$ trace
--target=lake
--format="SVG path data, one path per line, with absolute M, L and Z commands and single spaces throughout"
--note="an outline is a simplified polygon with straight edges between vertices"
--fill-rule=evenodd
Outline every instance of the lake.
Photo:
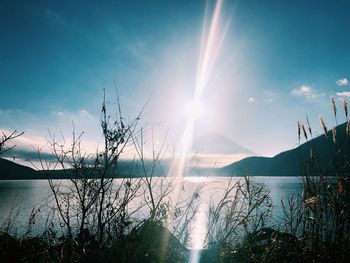
M 33 232 L 39 232 L 45 222 L 47 215 L 45 208 L 48 204 L 53 203 L 50 194 L 49 183 L 45 180 L 4 180 L 0 182 L 0 226 L 4 226 L 12 211 L 12 217 L 16 219 L 12 227 L 11 232 L 15 234 L 21 235 L 28 224 L 29 216 L 34 206 L 44 211 L 38 219 L 40 222 L 34 225 Z M 274 218 L 278 219 L 282 214 L 280 199 L 287 200 L 291 194 L 301 194 L 303 189 L 302 184 L 302 179 L 295 177 L 254 177 L 252 181 L 264 184 L 270 192 L 270 195 L 274 209 L 273 214 Z M 182 189 L 185 195 L 190 195 L 196 187 L 204 183 L 205 185 L 201 194 L 200 199 L 203 204 L 204 210 L 209 200 L 219 200 L 232 177 L 184 177 Z M 116 183 L 120 182 L 123 179 L 116 179 Z M 233 178 L 233 180 L 239 180 L 242 178 Z M 140 202 L 145 197 L 141 196 Z

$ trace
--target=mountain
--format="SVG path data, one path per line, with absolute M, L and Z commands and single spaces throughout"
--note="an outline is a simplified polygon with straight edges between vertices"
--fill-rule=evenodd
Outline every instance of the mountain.
M 65 179 L 69 178 L 74 177 L 76 173 L 75 173 L 74 169 L 68 169 L 64 170 L 60 169 L 56 170 L 39 170 L 37 171 L 29 167 L 21 165 L 5 159 L 0 158 L 0 180 L 17 180 L 40 179 L 47 179 L 48 177 L 52 179 Z M 119 160 L 118 163 L 117 169 L 115 174 L 106 175 L 107 177 L 111 176 L 117 178 L 122 178 L 137 177 L 144 176 L 145 171 L 149 177 L 152 173 L 152 175 L 157 176 L 165 176 L 170 166 L 170 162 L 167 160 L 162 161 L 162 166 L 159 165 L 154 168 L 152 166 L 153 162 L 146 160 L 144 161 L 143 165 L 139 162 L 131 160 Z M 97 169 L 86 170 L 86 178 L 97 178 L 100 174 Z
M 234 142 L 228 138 L 218 133 L 206 133 L 194 139 L 192 148 L 193 152 L 197 152 L 203 154 L 217 154 L 228 155 L 239 154 L 254 155 L 255 153 L 248 149 Z
M 38 172 L 35 170 L 29 167 L 21 165 L 18 164 L 8 160 L 0 158 L 0 180 L 24 179 L 35 179 L 39 177 Z
M 346 156 L 342 161 L 341 165 L 349 165 L 350 147 L 350 137 L 346 133 L 346 123 L 336 126 L 336 145 L 333 141 L 333 136 L 332 131 L 328 131 L 327 136 L 322 135 L 310 140 L 296 148 L 280 153 L 273 157 L 261 157 L 255 156 L 249 157 L 220 168 L 211 169 L 208 166 L 196 167 L 196 171 L 192 172 L 193 175 L 208 174 L 212 175 L 227 176 L 298 176 L 303 175 L 302 170 L 311 162 L 311 154 L 316 163 L 316 167 L 321 168 L 326 168 L 334 156 L 340 152 L 342 157 Z M 206 134 L 194 140 L 194 147 L 200 147 L 208 156 L 216 154 L 226 155 L 241 153 L 253 155 L 253 152 L 233 142 L 220 134 Z M 67 173 L 61 170 L 43 171 L 36 171 L 28 167 L 0 158 L 0 179 L 45 179 L 48 175 L 52 178 L 67 178 Z M 117 177 L 127 177 L 131 176 L 138 177 L 143 169 L 140 164 L 125 160 L 120 160 L 118 167 Z M 169 161 L 164 161 L 163 166 L 157 168 L 154 175 L 159 176 L 166 175 L 170 165 Z M 145 164 L 148 173 L 151 169 L 151 163 L 147 162 Z
M 336 126 L 336 145 L 333 141 L 333 136 L 332 131 L 328 131 L 327 137 L 323 134 L 305 143 L 294 149 L 283 152 L 273 157 L 259 157 L 255 156 L 246 158 L 217 170 L 219 175 L 232 176 L 243 176 L 247 175 L 254 176 L 298 176 L 303 175 L 302 171 L 308 164 L 311 160 L 311 154 L 316 163 L 316 167 L 324 169 L 335 155 L 340 149 L 343 156 L 346 154 L 348 162 L 350 145 L 349 142 L 349 137 L 346 133 L 346 123 Z

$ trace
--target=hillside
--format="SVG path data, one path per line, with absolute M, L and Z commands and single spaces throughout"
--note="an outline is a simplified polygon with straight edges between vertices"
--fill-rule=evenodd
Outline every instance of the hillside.
M 11 161 L 4 159 L 0 158 L 0 180 L 8 180 L 29 179 L 35 179 L 39 176 L 38 172 L 31 168 L 26 166 L 20 165 Z
M 346 123 L 340 125 L 336 128 L 337 140 L 337 144 L 333 143 L 331 130 L 327 135 L 321 135 L 303 144 L 296 148 L 280 153 L 273 157 L 260 157 L 256 156 L 248 157 L 224 167 L 215 169 L 203 168 L 195 168 L 190 175 L 201 175 L 238 176 L 299 176 L 303 174 L 302 171 L 311 160 L 311 153 L 313 156 L 313 160 L 317 167 L 326 168 L 334 155 L 339 149 L 349 158 L 350 143 L 349 138 L 346 134 Z M 23 179 L 46 179 L 48 175 L 52 178 L 66 178 L 72 175 L 69 170 L 65 172 L 61 170 L 49 171 L 36 171 L 31 168 L 0 158 L 0 180 Z M 139 177 L 143 173 L 139 163 L 135 163 L 125 160 L 119 160 L 118 170 L 115 176 L 120 177 Z M 154 176 L 162 176 L 166 175 L 170 165 L 168 161 L 164 161 L 161 167 L 157 167 Z M 197 146 L 200 141 L 204 142 L 210 139 L 219 138 L 213 135 L 204 137 L 197 141 Z M 151 163 L 145 162 L 147 173 L 150 171 Z M 219 140 L 214 140 L 215 142 L 219 141 L 224 142 L 226 138 L 223 137 Z M 229 148 L 235 145 L 227 142 Z M 216 145 L 208 143 L 206 145 Z M 227 149 L 221 149 L 222 152 Z M 240 151 L 243 149 L 238 147 Z M 247 153 L 250 151 L 246 149 Z
M 218 171 L 218 175 L 233 176 L 243 176 L 247 175 L 254 176 L 298 176 L 302 175 L 302 171 L 311 160 L 311 154 L 313 155 L 313 159 L 317 166 L 323 168 L 323 169 L 327 167 L 332 158 L 339 149 L 349 157 L 349 138 L 346 134 L 346 123 L 336 126 L 337 144 L 333 143 L 331 130 L 327 133 L 327 139 L 325 135 L 321 135 L 305 143 L 294 149 L 283 152 L 273 157 L 249 157 L 224 167 Z
M 39 170 L 37 171 L 29 167 L 22 165 L 16 163 L 5 159 L 0 158 L 0 180 L 44 179 L 50 178 L 55 179 L 65 179 L 70 178 L 75 175 L 74 169 L 60 170 L 62 169 L 54 170 Z M 165 160 L 162 162 L 162 166 L 157 166 L 155 169 L 152 169 L 152 161 L 145 161 L 145 170 L 142 166 L 140 162 L 134 162 L 131 160 L 119 160 L 117 169 L 115 174 L 111 175 L 111 174 L 106 177 L 126 178 L 133 177 L 138 177 L 143 176 L 145 171 L 149 177 L 152 170 L 154 176 L 165 176 L 169 168 L 169 161 Z M 86 176 L 89 178 L 99 177 L 99 171 L 91 169 L 90 171 L 86 169 Z

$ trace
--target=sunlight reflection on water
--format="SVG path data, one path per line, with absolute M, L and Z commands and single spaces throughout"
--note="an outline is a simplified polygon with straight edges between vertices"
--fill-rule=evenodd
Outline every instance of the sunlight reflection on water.
M 24 226 L 28 220 L 30 212 L 34 205 L 48 202 L 47 195 L 50 191 L 49 186 L 46 180 L 21 180 L 17 181 L 0 181 L 0 227 L 13 207 L 20 207 L 19 214 L 14 226 L 20 233 L 20 228 Z M 185 199 L 191 196 L 200 183 L 205 185 L 200 194 L 201 212 L 206 213 L 207 207 L 210 200 L 216 201 L 220 199 L 231 178 L 229 177 L 185 177 L 180 195 Z M 265 184 L 270 191 L 270 195 L 274 206 L 273 216 L 278 220 L 282 215 L 280 199 L 286 200 L 292 194 L 301 194 L 303 188 L 301 179 L 296 177 L 254 177 L 253 181 Z M 142 194 L 133 204 L 137 206 L 145 201 Z M 149 213 L 145 210 L 140 212 L 139 217 L 144 218 Z M 121 179 L 116 179 L 115 184 L 121 183 Z M 208 214 L 205 214 L 201 217 L 206 218 Z M 239 180 L 242 178 L 233 178 Z M 42 219 L 45 219 L 44 214 Z
M 206 235 L 207 233 L 207 219 L 206 214 L 203 203 L 202 202 L 199 206 L 198 211 L 193 222 L 192 221 L 191 230 L 191 248 L 194 249 L 198 250 L 203 249 Z

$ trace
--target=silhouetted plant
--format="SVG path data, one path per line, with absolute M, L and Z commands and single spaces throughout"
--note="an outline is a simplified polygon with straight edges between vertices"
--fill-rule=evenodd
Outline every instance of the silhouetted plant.
M 128 123 L 122 118 L 118 99 L 118 109 L 117 118 L 113 119 L 107 112 L 106 102 L 104 98 L 102 105 L 101 116 L 101 125 L 104 145 L 102 151 L 98 151 L 94 154 L 85 152 L 81 146 L 83 132 L 77 137 L 74 128 L 71 146 L 66 145 L 65 138 L 62 138 L 62 142 L 56 139 L 54 135 L 50 135 L 51 141 L 50 146 L 57 163 L 50 167 L 61 168 L 61 174 L 70 179 L 66 182 L 53 180 L 48 172 L 48 180 L 61 221 L 67 233 L 68 249 L 72 250 L 73 243 L 77 244 L 82 254 L 86 256 L 109 243 L 114 235 L 122 236 L 133 221 L 129 219 L 133 212 L 127 207 L 138 194 L 141 181 L 137 179 L 125 178 L 117 182 L 115 178 L 119 176 L 118 171 L 119 158 L 125 148 L 131 143 L 131 138 L 135 131 L 140 115 Z M 47 169 L 46 164 L 42 161 L 42 169 Z
M 246 177 L 242 178 L 232 178 L 229 183 L 218 203 L 212 202 L 209 207 L 208 222 L 208 230 L 206 238 L 206 243 L 209 249 L 218 250 L 215 254 L 214 252 L 215 258 L 220 258 L 219 253 L 224 253 L 237 248 L 244 236 L 265 226 L 268 221 L 272 211 L 271 201 L 269 196 L 269 192 L 264 185 L 253 182 L 250 177 Z
M 282 206 L 284 210 L 284 228 L 294 235 L 299 236 L 303 246 L 302 252 L 308 261 L 324 262 L 332 259 L 336 262 L 344 262 L 350 258 L 350 222 L 350 140 L 348 112 L 347 103 L 344 97 L 342 103 L 346 121 L 342 124 L 329 130 L 323 117 L 320 117 L 320 124 L 324 135 L 323 142 L 325 149 L 329 154 L 318 152 L 314 147 L 313 140 L 310 141 L 309 157 L 302 164 L 304 173 L 303 177 L 304 189 L 302 196 L 292 196 L 288 201 L 288 205 L 282 202 Z M 331 105 L 336 126 L 338 123 L 338 113 L 336 104 L 334 98 L 330 97 Z M 301 137 L 301 130 L 304 134 L 304 138 L 308 141 L 309 139 L 305 129 L 301 122 L 298 122 L 298 137 L 300 143 Z M 312 130 L 307 118 L 309 134 L 310 138 L 312 139 Z M 332 157 L 330 159 L 324 158 L 321 154 Z
M 2 131 L 1 134 L 2 132 L 0 139 L 0 155 L 4 154 L 4 153 L 9 151 L 15 147 L 17 145 L 7 146 L 6 146 L 9 142 L 24 134 L 24 132 L 19 133 L 15 130 L 9 134 L 6 134 L 6 133 Z

